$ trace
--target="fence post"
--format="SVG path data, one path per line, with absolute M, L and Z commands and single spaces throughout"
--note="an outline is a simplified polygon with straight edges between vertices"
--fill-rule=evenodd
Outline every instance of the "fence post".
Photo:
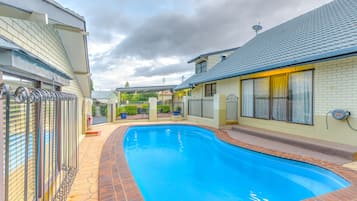
M 157 98 L 150 97 L 149 100 L 149 121 L 156 121 L 157 119 Z
M 200 99 L 201 107 L 201 111 L 200 109 L 201 115 L 201 119 L 203 116 L 203 98 Z
M 182 100 L 183 102 L 183 109 L 182 107 L 183 117 L 186 119 L 187 118 L 189 109 L 188 98 L 187 96 L 184 96 Z
M 224 126 L 226 123 L 226 100 L 225 95 L 219 94 L 215 94 L 214 97 L 213 102 L 214 100 L 213 107 L 213 116 L 215 127 L 219 128 L 220 126 Z

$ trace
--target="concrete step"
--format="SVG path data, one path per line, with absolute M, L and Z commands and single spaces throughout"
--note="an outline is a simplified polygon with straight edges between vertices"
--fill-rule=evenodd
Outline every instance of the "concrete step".
M 349 145 L 342 144 L 321 140 L 304 137 L 285 133 L 271 131 L 269 130 L 261 129 L 245 126 L 235 125 L 231 127 L 233 131 L 239 132 L 261 138 L 279 142 L 293 146 L 303 148 L 309 150 L 326 154 L 343 158 L 353 161 L 357 161 L 357 147 Z

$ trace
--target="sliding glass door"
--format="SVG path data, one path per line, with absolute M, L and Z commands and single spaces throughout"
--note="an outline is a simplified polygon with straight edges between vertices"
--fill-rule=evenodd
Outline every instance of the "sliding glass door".
M 274 75 L 269 77 L 249 79 L 242 81 L 242 117 L 251 117 L 263 119 L 268 119 L 302 124 L 313 125 L 313 70 L 309 70 L 305 71 L 296 72 Z

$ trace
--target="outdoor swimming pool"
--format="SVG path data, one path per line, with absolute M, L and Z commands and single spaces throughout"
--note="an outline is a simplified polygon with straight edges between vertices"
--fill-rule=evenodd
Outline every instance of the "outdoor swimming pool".
M 146 201 L 185 201 L 190 200 L 201 201 L 235 201 L 239 200 L 268 201 L 288 201 L 300 200 L 320 195 L 346 187 L 350 185 L 347 181 L 332 172 L 322 168 L 305 163 L 280 158 L 259 153 L 228 144 L 216 138 L 213 132 L 199 127 L 183 125 L 159 125 L 157 126 L 137 126 L 129 128 L 124 139 L 124 148 L 126 159 L 137 184 L 143 196 Z

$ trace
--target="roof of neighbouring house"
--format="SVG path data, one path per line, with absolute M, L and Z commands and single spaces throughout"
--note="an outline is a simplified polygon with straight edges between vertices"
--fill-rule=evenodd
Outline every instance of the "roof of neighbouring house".
M 209 56 L 218 54 L 228 52 L 237 50 L 240 47 L 237 47 L 233 48 L 227 49 L 216 51 L 211 52 L 203 54 L 202 54 L 188 61 L 188 63 L 191 63 L 201 58 L 203 58 Z
M 101 100 L 114 100 L 114 102 L 117 98 L 116 94 L 114 93 L 116 92 L 110 91 L 92 91 L 91 96 L 92 99 Z
M 174 89 L 176 90 L 188 88 L 195 84 L 213 81 L 274 69 L 310 62 L 315 62 L 324 59 L 357 53 L 357 0 L 336 0 L 264 32 L 258 35 L 233 53 L 225 60 L 219 63 L 207 72 L 194 75 Z
M 131 87 L 117 88 L 116 91 L 119 92 L 127 92 L 131 93 L 138 92 L 155 92 L 168 90 L 173 91 L 173 89 L 178 85 L 165 85 L 163 86 L 147 86 L 135 87 Z

